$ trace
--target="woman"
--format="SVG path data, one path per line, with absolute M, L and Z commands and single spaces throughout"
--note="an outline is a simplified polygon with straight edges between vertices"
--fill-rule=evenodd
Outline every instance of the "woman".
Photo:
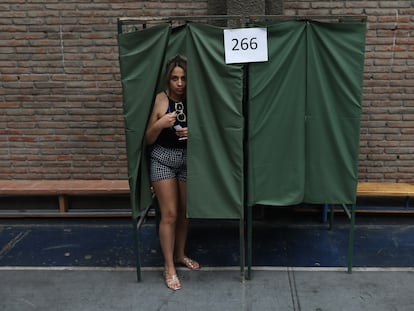
M 151 182 L 159 203 L 161 218 L 159 229 L 160 242 L 165 262 L 164 275 L 166 286 L 173 290 L 181 289 L 181 284 L 176 272 L 175 263 L 181 264 L 192 270 L 196 270 L 200 268 L 199 264 L 185 255 L 185 246 L 188 228 L 188 220 L 186 216 L 186 185 L 187 167 L 186 163 L 187 153 L 187 136 L 188 132 L 186 110 L 186 59 L 179 54 L 168 61 L 166 70 L 167 90 L 157 94 L 146 132 L 146 143 L 152 145 L 150 157 L 151 162 L 150 167 Z

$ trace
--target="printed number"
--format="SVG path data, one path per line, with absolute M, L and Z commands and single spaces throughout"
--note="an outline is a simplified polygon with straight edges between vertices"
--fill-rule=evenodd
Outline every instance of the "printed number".
M 250 40 L 250 42 L 248 38 L 243 38 L 239 41 L 240 40 L 236 38 L 232 39 L 232 42 L 234 42 L 234 45 L 232 49 L 234 51 L 244 50 L 244 51 L 249 49 L 254 50 L 258 48 L 257 39 L 256 37 L 252 37 Z

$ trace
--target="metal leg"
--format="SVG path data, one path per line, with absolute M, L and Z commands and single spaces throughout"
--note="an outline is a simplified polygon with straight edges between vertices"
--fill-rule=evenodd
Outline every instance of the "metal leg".
M 247 268 L 248 266 L 247 272 L 246 279 L 250 280 L 251 278 L 252 257 L 252 207 L 247 207 Z
M 245 255 L 246 257 L 245 250 L 245 233 L 244 226 L 245 226 L 243 217 L 241 218 L 239 222 L 240 242 L 240 276 L 241 282 L 244 282 L 245 278 Z
M 351 214 L 350 221 L 351 222 L 350 227 L 349 237 L 348 252 L 348 273 L 352 273 L 353 259 L 354 238 L 355 216 L 355 213 L 356 205 L 354 204 L 352 204 Z
M 135 250 L 136 262 L 136 266 L 137 282 L 141 282 L 141 271 L 140 250 L 140 229 L 144 222 L 146 218 L 151 207 L 152 206 L 148 206 L 137 218 L 133 217 L 133 229 Z
M 140 246 L 139 239 L 140 241 L 139 235 L 138 222 L 137 218 L 133 217 L 133 224 L 134 244 L 134 248 L 136 260 L 136 268 L 137 282 L 141 282 L 141 273 L 140 254 Z
M 322 209 L 322 222 L 325 223 L 326 223 L 328 219 L 327 218 L 329 206 L 329 204 L 325 204 L 327 203 L 323 204 Z

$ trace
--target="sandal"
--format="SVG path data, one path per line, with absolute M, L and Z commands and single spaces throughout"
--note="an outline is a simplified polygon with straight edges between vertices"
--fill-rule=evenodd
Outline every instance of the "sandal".
M 180 281 L 177 275 L 178 274 L 168 275 L 164 270 L 164 277 L 166 286 L 170 289 L 175 291 L 181 289 L 181 286 Z
M 191 258 L 184 256 L 181 260 L 177 260 L 176 262 L 186 267 L 191 270 L 200 270 L 200 266 L 199 263 L 194 260 L 191 259 Z

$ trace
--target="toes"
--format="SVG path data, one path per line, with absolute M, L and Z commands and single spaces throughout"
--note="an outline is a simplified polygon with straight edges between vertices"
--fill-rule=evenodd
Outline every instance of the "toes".
M 181 284 L 179 279 L 177 275 L 176 274 L 170 275 L 165 272 L 164 273 L 165 283 L 168 288 L 174 290 L 178 290 L 181 288 Z

